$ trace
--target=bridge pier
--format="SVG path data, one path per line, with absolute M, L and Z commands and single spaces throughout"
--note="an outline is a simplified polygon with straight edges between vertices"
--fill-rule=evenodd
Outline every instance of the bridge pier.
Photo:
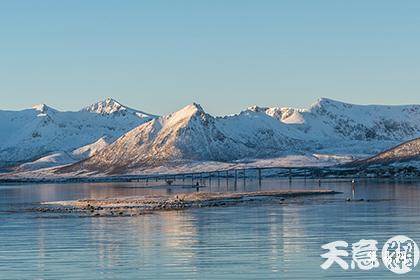
M 212 179 L 211 181 L 212 172 L 210 172 L 208 173 L 209 185 L 210 190 L 211 192 L 211 187 Z
M 237 175 L 237 171 L 235 168 L 234 173 L 234 189 L 236 192 L 237 188 L 237 182 L 238 176 Z
M 228 183 L 229 183 L 228 178 L 229 180 L 228 175 L 229 177 L 229 172 L 227 169 L 226 174 L 226 184 L 227 192 L 229 190 Z

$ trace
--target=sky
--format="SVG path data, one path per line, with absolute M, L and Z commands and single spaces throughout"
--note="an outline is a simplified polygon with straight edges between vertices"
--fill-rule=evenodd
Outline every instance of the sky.
M 236 113 L 252 105 L 306 108 L 321 96 L 358 104 L 420 104 L 420 1 L 355 0 L 351 1 L 299 0 L 166 0 L 135 1 L 105 0 L 16 0 L 0 1 L 0 109 L 24 109 L 38 103 L 44 103 L 61 110 L 75 110 L 110 96 L 124 104 L 153 114 L 167 114 L 193 102 L 200 103 L 207 112 L 217 115 Z

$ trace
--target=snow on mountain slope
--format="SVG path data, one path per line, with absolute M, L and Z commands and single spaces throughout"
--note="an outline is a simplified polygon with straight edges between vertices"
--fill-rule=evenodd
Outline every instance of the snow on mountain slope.
M 87 158 L 92 156 L 107 146 L 112 142 L 110 137 L 102 137 L 95 142 L 91 144 L 89 144 L 79 148 L 72 151 L 72 156 L 79 159 L 79 160 Z
M 158 118 L 124 106 L 113 99 L 109 98 L 76 112 L 61 112 L 42 104 L 20 112 L 0 111 L 0 159 L 2 163 L 28 162 L 35 159 L 57 165 L 61 161 L 68 165 L 72 161 L 65 158 L 65 153 L 73 160 L 85 160 L 62 170 L 82 168 L 88 170 L 101 172 L 105 171 L 123 173 L 130 169 L 175 164 L 187 164 L 196 161 L 231 162 L 239 160 L 247 160 L 275 158 L 291 155 L 310 157 L 314 154 L 324 154 L 358 158 L 385 150 L 409 139 L 420 137 L 420 105 L 393 106 L 371 105 L 355 105 L 322 98 L 307 109 L 252 107 L 238 114 L 221 117 L 214 117 L 204 112 L 200 105 L 194 103 L 170 115 Z
M 281 122 L 291 126 L 300 131 L 305 138 L 320 141 L 341 140 L 372 141 L 379 140 L 399 141 L 402 139 L 410 139 L 420 136 L 420 105 L 389 106 L 381 105 L 356 105 L 332 100 L 325 98 L 321 98 L 308 109 L 278 108 L 267 108 L 251 107 L 255 110 L 263 112 L 277 119 Z
M 301 138 L 301 133 L 293 128 L 283 124 L 279 124 L 277 120 L 264 113 L 250 110 L 246 110 L 237 115 L 233 115 L 216 119 L 216 125 L 223 134 L 239 143 L 243 143 L 247 148 L 246 157 L 254 157 L 263 158 L 271 156 L 277 156 L 285 152 L 290 154 L 293 153 L 297 154 L 309 151 L 316 143 L 313 141 L 307 141 Z
M 390 149 L 380 153 L 372 157 L 352 163 L 352 165 L 363 165 L 384 164 L 395 163 L 411 161 L 420 161 L 420 137 L 412 140 L 408 141 Z
M 371 154 L 390 147 L 406 139 L 420 136 L 420 105 L 398 106 L 354 105 L 326 99 L 321 99 L 308 109 L 272 108 L 251 107 L 239 114 L 222 117 L 213 117 L 203 111 L 200 105 L 194 103 L 170 115 L 150 121 L 135 128 L 87 160 L 70 168 L 80 168 L 88 170 L 122 172 L 135 168 L 147 166 L 151 167 L 163 164 L 178 163 L 189 161 L 212 161 L 231 162 L 235 160 L 276 157 L 287 155 L 308 155 L 314 153 L 335 154 L 343 156 Z
M 41 169 L 70 164 L 77 162 L 69 153 L 65 152 L 56 152 L 47 155 L 39 159 L 35 160 L 31 162 L 24 163 L 18 166 L 15 170 L 16 171 L 21 172 Z
M 120 173 L 129 169 L 145 166 L 157 166 L 163 163 L 189 161 L 229 161 L 251 157 L 249 158 L 276 156 L 280 155 L 284 152 L 301 152 L 304 142 L 289 137 L 285 134 L 289 130 L 278 125 L 277 121 L 264 114 L 248 112 L 235 116 L 220 118 L 215 118 L 204 112 L 200 105 L 194 103 L 170 115 L 156 119 L 139 126 L 121 137 L 112 144 L 100 151 L 92 157 L 71 167 L 65 167 L 62 171 L 73 171 L 79 169 L 105 171 Z
M 361 157 L 375 154 L 394 146 L 404 141 L 420 136 L 420 105 L 389 106 L 381 105 L 357 105 L 345 103 L 324 98 L 321 98 L 308 109 L 281 108 L 275 107 L 263 107 L 253 106 L 247 110 L 263 113 L 278 120 L 282 124 L 295 131 L 294 137 L 298 139 L 316 141 L 315 152 L 330 154 L 351 154 L 357 157 Z
M 156 118 L 157 116 L 145 113 L 144 112 L 129 108 L 123 105 L 115 100 L 111 98 L 108 98 L 104 100 L 86 107 L 81 110 L 83 112 L 91 112 L 103 115 L 111 115 L 115 116 L 120 115 L 133 115 L 142 118 L 150 119 L 151 118 Z
M 65 151 L 51 153 L 47 155 L 36 160 L 24 163 L 18 166 L 15 170 L 19 172 L 47 168 L 71 164 L 85 159 L 92 156 L 110 144 L 110 138 L 102 137 L 95 142 L 76 149 L 71 152 L 63 152 Z
M 108 99 L 91 106 L 89 108 L 101 108 L 101 111 L 90 110 L 84 109 L 78 112 L 61 112 L 51 108 L 43 104 L 37 105 L 30 109 L 19 111 L 0 111 L 0 161 L 1 165 L 11 165 L 16 163 L 29 161 L 57 151 L 61 151 L 68 152 L 96 141 L 100 138 L 106 136 L 112 141 L 133 128 L 155 117 L 144 113 L 123 107 L 113 100 Z

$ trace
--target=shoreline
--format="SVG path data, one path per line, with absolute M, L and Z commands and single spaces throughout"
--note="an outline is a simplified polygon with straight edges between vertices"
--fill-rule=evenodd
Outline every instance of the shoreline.
M 13 184 L 35 184 L 58 183 L 97 183 L 120 182 L 138 182 L 167 181 L 165 180 L 192 182 L 192 180 L 205 179 L 243 179 L 244 177 L 252 179 L 263 180 L 268 178 L 309 179 L 323 180 L 326 179 L 338 179 L 342 180 L 349 179 L 377 179 L 416 180 L 420 179 L 420 168 L 404 166 L 380 165 L 368 167 L 342 165 L 326 165 L 322 166 L 318 165 L 264 165 L 258 166 L 235 164 L 237 165 L 219 166 L 212 166 L 208 168 L 192 168 L 185 169 L 177 167 L 169 168 L 162 170 L 126 170 L 121 173 L 93 172 L 89 172 L 82 170 L 72 173 L 57 173 L 55 168 L 50 168 L 36 171 L 0 173 L 0 185 Z
M 134 179 L 122 178 L 102 177 L 100 178 L 90 177 L 88 178 L 76 178 L 54 179 L 48 179 L 44 180 L 40 179 L 0 179 L 0 186 L 17 185 L 44 184 L 62 184 L 83 183 L 87 184 L 92 183 L 92 184 L 109 183 L 141 183 L 145 182 L 145 179 Z M 404 181 L 420 181 L 420 176 L 383 176 L 379 177 L 361 176 L 332 176 L 319 178 L 313 177 L 303 177 L 297 176 L 295 177 L 291 177 L 291 180 L 303 180 L 342 181 L 361 180 L 365 181 L 372 180 L 381 180 Z M 280 176 L 264 176 L 263 179 L 265 180 L 269 179 L 290 180 L 290 177 Z M 154 185 L 147 185 L 143 188 L 152 188 L 157 187 Z M 258 178 L 252 177 L 247 177 L 247 179 L 258 180 Z M 228 179 L 233 180 L 233 176 L 229 176 Z M 196 185 L 189 184 L 192 189 Z M 172 185 L 163 185 L 170 188 Z M 220 177 L 222 178 L 226 180 L 226 177 Z M 160 182 L 165 179 L 159 179 Z M 238 180 L 242 180 L 242 178 L 238 178 Z M 208 180 L 208 177 L 203 178 Z

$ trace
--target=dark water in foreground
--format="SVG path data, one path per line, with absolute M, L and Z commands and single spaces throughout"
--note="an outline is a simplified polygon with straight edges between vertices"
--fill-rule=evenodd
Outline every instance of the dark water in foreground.
M 323 263 L 321 245 L 335 240 L 344 240 L 351 244 L 362 239 L 377 239 L 379 251 L 386 240 L 395 235 L 403 234 L 413 238 L 420 245 L 420 182 L 367 181 L 357 182 L 355 197 L 369 199 L 387 199 L 369 202 L 346 202 L 344 198 L 350 196 L 351 186 L 349 182 L 323 181 L 322 187 L 345 192 L 339 195 L 307 198 L 285 205 L 270 204 L 219 208 L 206 208 L 164 212 L 134 217 L 79 217 L 30 211 L 42 201 L 67 200 L 91 197 L 99 198 L 157 193 L 161 194 L 194 191 L 190 189 L 161 189 L 153 190 L 140 188 L 138 183 L 34 185 L 0 186 L 0 279 L 316 279 L 320 278 L 345 279 L 353 278 L 366 279 L 420 279 L 420 265 L 408 274 L 399 276 L 387 270 L 382 263 L 380 267 L 369 271 L 353 270 L 344 271 L 335 266 L 326 272 L 319 267 Z M 318 189 L 318 181 L 294 181 L 290 186 L 288 180 L 264 180 L 262 189 L 290 188 L 295 189 Z M 211 191 L 225 190 L 225 181 L 218 184 L 213 181 Z M 245 188 L 249 190 L 258 188 L 258 181 L 247 181 Z M 243 182 L 238 182 L 236 190 L 244 190 Z M 230 189 L 235 186 L 230 182 Z

